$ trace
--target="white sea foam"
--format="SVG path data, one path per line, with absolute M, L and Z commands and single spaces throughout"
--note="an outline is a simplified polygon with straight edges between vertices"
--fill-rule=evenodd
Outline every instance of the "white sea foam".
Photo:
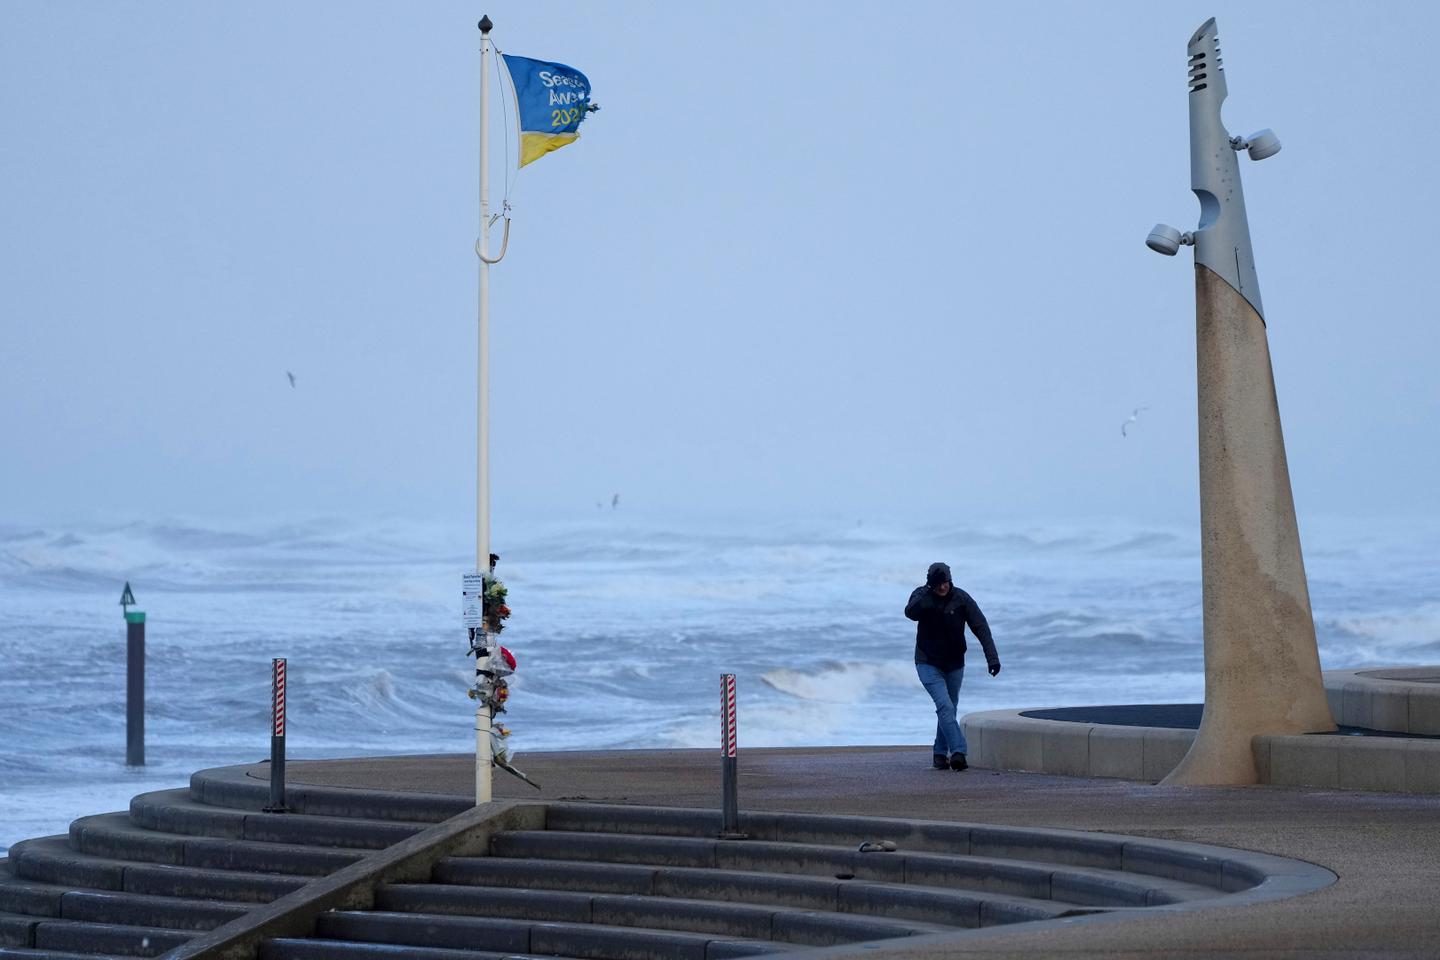
M 1440 643 L 1440 606 L 1430 606 L 1410 611 L 1386 613 L 1369 616 L 1338 617 L 1333 621 L 1337 629 L 1356 637 L 1363 638 L 1386 650 Z
M 874 662 L 823 663 L 810 670 L 779 668 L 762 673 L 759 678 L 762 682 L 777 691 L 803 700 L 841 704 L 859 703 L 868 698 L 876 685 L 894 686 L 915 681 L 913 663 L 882 661 Z
M 672 746 L 714 747 L 718 736 L 718 673 L 739 676 L 742 746 L 911 743 L 923 751 L 933 735 L 934 715 L 910 664 L 915 629 L 900 611 L 930 561 L 947 559 L 990 619 L 1005 667 L 998 679 L 967 671 L 961 710 L 1197 700 L 1202 692 L 1199 553 L 1195 532 L 1101 523 L 1050 527 L 853 525 L 798 521 L 770 527 L 678 528 L 608 516 L 604 520 L 507 528 L 498 539 L 514 615 L 503 638 L 520 660 L 507 716 L 515 751 Z M 464 695 L 472 673 L 459 623 L 459 577 L 471 561 L 463 531 L 452 526 L 318 521 L 263 529 L 176 522 L 63 527 L 0 526 L 0 785 L 0 847 L 29 835 L 63 832 L 73 816 L 123 807 L 132 792 L 182 785 L 194 769 L 267 756 L 270 657 L 290 658 L 290 754 L 303 757 L 472 750 L 473 703 Z M 1440 590 L 1430 564 L 1440 550 L 1440 527 L 1311 524 L 1305 541 L 1322 661 L 1328 667 L 1440 660 Z M 124 632 L 116 602 L 127 579 L 148 616 L 147 751 L 150 767 L 124 770 Z

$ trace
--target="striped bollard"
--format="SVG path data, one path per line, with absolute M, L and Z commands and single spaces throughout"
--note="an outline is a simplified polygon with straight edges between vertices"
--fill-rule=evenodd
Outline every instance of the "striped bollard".
M 273 658 L 272 663 L 272 711 L 273 721 L 271 747 L 270 792 L 270 804 L 264 808 L 264 812 L 280 813 L 287 812 L 285 801 L 285 733 L 286 711 L 286 658 Z
M 737 751 L 736 696 L 736 675 L 724 673 L 721 677 L 722 800 L 722 839 L 743 839 L 746 835 L 740 831 L 738 817 Z

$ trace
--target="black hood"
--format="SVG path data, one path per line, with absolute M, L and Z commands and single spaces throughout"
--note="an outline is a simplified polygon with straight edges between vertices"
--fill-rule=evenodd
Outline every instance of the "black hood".
M 935 562 L 930 565 L 927 571 L 926 580 L 927 586 L 933 587 L 944 583 L 948 583 L 952 582 L 952 578 L 951 571 L 948 565 L 942 562 Z

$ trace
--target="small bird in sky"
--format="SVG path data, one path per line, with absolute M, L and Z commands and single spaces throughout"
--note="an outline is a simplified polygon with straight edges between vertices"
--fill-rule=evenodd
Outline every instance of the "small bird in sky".
M 295 375 L 291 372 L 287 370 L 285 375 L 288 377 L 290 385 L 294 388 L 296 387 L 296 379 Z
M 1141 412 L 1150 408 L 1143 406 L 1135 409 L 1127 420 L 1122 423 L 1122 437 L 1128 437 L 1127 429 L 1130 424 L 1138 421 L 1138 417 Z
M 612 510 L 618 507 L 619 498 L 619 494 L 615 493 L 612 498 L 611 504 Z

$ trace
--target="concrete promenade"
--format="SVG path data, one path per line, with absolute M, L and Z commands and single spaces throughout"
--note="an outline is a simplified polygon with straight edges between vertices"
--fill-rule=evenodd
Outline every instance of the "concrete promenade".
M 1089 830 L 1231 846 L 1310 861 L 1338 873 L 1338 882 L 1315 893 L 1277 902 L 1027 932 L 1001 929 L 967 944 L 936 949 L 878 946 L 869 953 L 884 958 L 957 956 L 1014 957 L 1331 957 L 1440 958 L 1440 797 L 1281 787 L 1161 787 L 1120 780 L 1073 778 L 972 768 L 962 773 L 931 770 L 928 746 L 743 750 L 740 759 L 740 812 L 757 811 L 832 813 Z M 720 760 L 717 750 L 563 752 L 521 755 L 517 764 L 545 787 L 540 792 L 497 770 L 496 799 L 540 799 L 719 808 Z M 293 783 L 473 797 L 473 757 L 439 756 L 290 762 L 286 779 Z M 266 780 L 267 764 L 256 764 L 250 775 Z

